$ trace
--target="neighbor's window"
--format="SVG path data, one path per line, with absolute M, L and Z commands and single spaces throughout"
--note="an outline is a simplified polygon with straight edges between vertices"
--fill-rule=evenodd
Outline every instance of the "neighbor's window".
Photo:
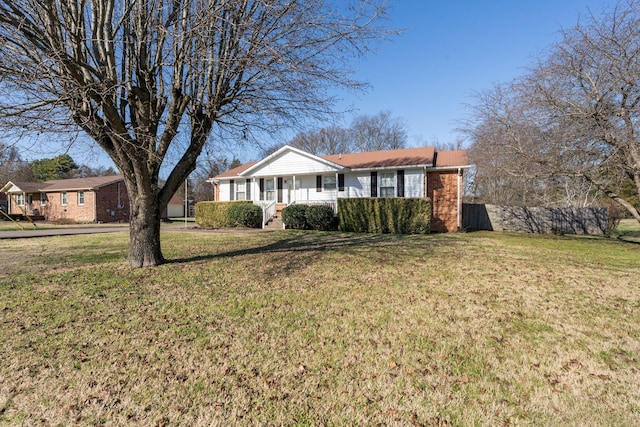
M 16 204 L 19 206 L 24 206 L 25 202 L 24 194 L 17 194 L 16 197 Z
M 78 205 L 84 205 L 84 191 L 79 191 L 78 194 Z
M 395 180 L 394 173 L 393 172 L 389 173 L 380 173 L 380 197 L 395 197 Z
M 67 193 L 68 192 L 65 191 L 61 192 L 61 205 L 67 205 Z
M 234 200 L 246 200 L 246 182 L 240 181 L 239 180 L 236 184 L 236 199 Z
M 47 198 L 46 193 L 40 193 L 40 202 L 41 206 L 45 206 L 47 201 Z
M 335 175 L 333 176 L 324 176 L 323 179 L 323 186 L 325 190 L 335 190 L 336 188 L 336 179 Z
M 274 181 L 272 180 L 266 180 L 265 185 L 266 183 L 266 200 L 275 200 L 275 188 Z

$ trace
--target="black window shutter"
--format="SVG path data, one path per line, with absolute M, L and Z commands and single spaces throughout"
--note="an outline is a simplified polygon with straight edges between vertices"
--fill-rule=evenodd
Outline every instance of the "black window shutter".
M 377 173 L 376 171 L 372 171 L 371 174 L 371 197 L 376 197 L 378 196 L 377 187 Z
M 259 192 L 260 190 L 259 200 L 264 200 L 265 183 L 264 178 L 260 178 L 259 183 Z
M 235 182 L 234 180 L 230 180 L 230 199 L 228 200 L 232 201 L 235 200 Z
M 345 184 L 344 183 L 344 174 L 338 174 L 338 187 L 339 191 L 344 191 Z
M 316 190 L 317 192 L 321 192 L 322 190 L 322 177 L 321 175 L 317 175 L 316 178 Z
M 404 170 L 398 170 L 397 173 L 397 197 L 405 197 L 404 184 Z

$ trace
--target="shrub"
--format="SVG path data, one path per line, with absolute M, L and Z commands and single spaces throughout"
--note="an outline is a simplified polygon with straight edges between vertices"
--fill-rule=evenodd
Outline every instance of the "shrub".
M 258 228 L 261 226 L 262 214 L 262 209 L 257 205 L 246 203 L 234 203 L 229 206 L 228 215 L 231 226 L 241 227 Z
M 309 205 L 306 210 L 306 227 L 313 230 L 328 231 L 334 229 L 334 215 L 333 208 L 329 206 L 317 205 Z
M 286 227 L 292 229 L 307 229 L 306 215 L 307 205 L 299 204 L 294 204 L 286 207 L 282 210 L 282 219 Z
M 195 209 L 195 218 L 198 225 L 204 228 L 219 228 L 236 226 L 235 222 L 233 222 L 229 214 L 229 210 L 231 206 L 241 204 L 248 205 L 252 205 L 252 201 L 234 201 L 232 202 L 197 202 Z
M 355 198 L 351 199 L 339 199 L 338 204 L 339 227 L 340 231 L 379 233 L 410 234 L 428 234 L 430 230 L 431 207 L 429 199 L 413 198 Z

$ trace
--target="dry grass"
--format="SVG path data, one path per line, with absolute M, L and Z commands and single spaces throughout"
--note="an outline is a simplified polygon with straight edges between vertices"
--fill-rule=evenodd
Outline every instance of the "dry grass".
M 522 425 L 640 425 L 640 288 L 638 284 L 640 245 L 603 239 L 485 233 L 420 236 L 389 236 L 288 232 L 257 234 L 164 232 L 164 252 L 173 262 L 148 271 L 124 268 L 127 234 L 45 238 L 1 242 L 0 303 L 0 424 L 56 425 Z

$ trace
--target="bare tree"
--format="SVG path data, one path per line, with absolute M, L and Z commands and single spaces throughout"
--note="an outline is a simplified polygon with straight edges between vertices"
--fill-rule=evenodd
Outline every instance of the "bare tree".
M 7 145 L 0 143 L 0 184 L 2 186 L 11 180 L 16 181 L 33 181 L 34 177 L 28 161 L 23 160 L 15 146 L 11 145 Z
M 374 151 L 396 149 L 400 149 L 406 147 L 407 137 L 407 126 L 402 120 L 392 117 L 390 111 L 383 111 L 375 115 L 363 115 L 355 118 L 351 125 L 350 130 L 352 141 L 352 151 Z
M 128 262 L 133 267 L 153 266 L 163 262 L 160 244 L 160 213 L 184 179 L 195 169 L 196 161 L 214 127 L 220 131 L 235 132 L 245 137 L 297 123 L 310 117 L 317 119 L 330 112 L 334 99 L 326 93 L 337 86 L 355 88 L 361 85 L 350 78 L 348 63 L 354 55 L 366 54 L 371 44 L 390 33 L 378 24 L 386 5 L 375 0 L 336 2 L 325 0 L 36 0 L 26 1 L 0 0 L 0 89 L 5 96 L 0 101 L 0 114 L 6 125 L 26 126 L 39 131 L 58 130 L 74 124 L 88 134 L 111 158 L 124 177 L 130 200 L 130 244 Z M 179 134 L 184 142 L 163 187 L 159 183 L 159 173 Z
M 329 126 L 298 133 L 287 144 L 315 155 L 323 155 L 369 151 L 387 150 L 405 148 L 407 139 L 406 125 L 402 120 L 392 117 L 390 111 L 384 111 L 374 115 L 362 115 L 355 118 L 352 122 L 350 127 Z M 276 144 L 263 151 L 265 155 L 271 154 L 285 144 Z
M 495 179 L 509 177 L 508 190 L 514 193 L 537 192 L 542 202 L 564 200 L 568 203 L 588 204 L 603 193 L 640 221 L 640 206 L 634 203 L 640 193 L 640 88 L 640 0 L 630 0 L 620 3 L 600 18 L 590 15 L 586 22 L 564 32 L 562 41 L 550 48 L 550 54 L 539 62 L 528 74 L 510 84 L 500 86 L 481 95 L 475 109 L 475 124 L 470 131 L 473 141 L 472 156 L 478 165 L 478 173 Z
M 350 133 L 348 129 L 343 128 L 336 126 L 330 126 L 297 134 L 288 144 L 317 156 L 352 152 L 352 147 Z

